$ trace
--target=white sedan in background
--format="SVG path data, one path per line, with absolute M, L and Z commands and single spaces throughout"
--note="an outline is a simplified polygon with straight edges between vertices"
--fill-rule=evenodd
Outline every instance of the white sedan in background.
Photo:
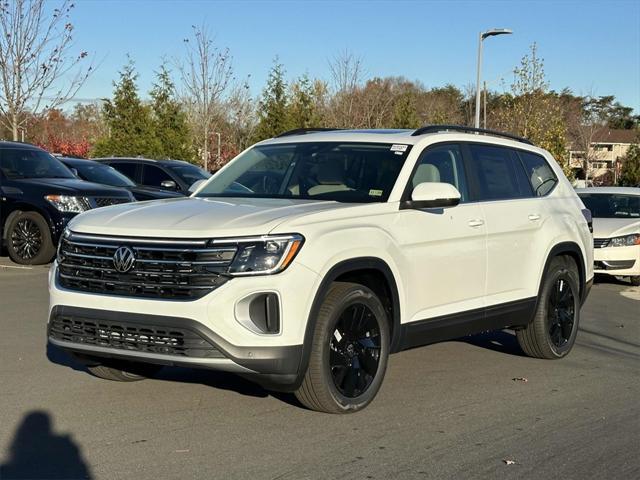
M 626 187 L 595 187 L 576 190 L 586 207 L 591 211 L 593 218 L 594 256 L 594 273 L 605 274 L 616 276 L 629 277 L 633 286 L 640 286 L 640 188 Z

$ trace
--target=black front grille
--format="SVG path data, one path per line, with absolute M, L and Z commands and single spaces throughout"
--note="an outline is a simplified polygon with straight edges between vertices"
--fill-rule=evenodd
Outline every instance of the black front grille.
M 68 289 L 87 292 L 134 297 L 145 297 L 175 300 L 192 300 L 200 298 L 226 282 L 229 278 L 224 274 L 236 251 L 236 247 L 207 247 L 207 240 L 171 240 L 119 238 L 71 233 L 61 239 L 58 256 L 58 278 L 61 286 Z M 130 270 L 125 272 L 118 271 L 114 262 L 114 255 L 117 249 L 124 246 L 131 248 L 135 257 L 135 262 Z
M 119 197 L 94 197 L 93 200 L 95 204 L 95 208 L 105 207 L 108 206 L 126 203 L 129 203 L 131 200 L 127 198 Z
M 224 358 L 223 354 L 215 347 L 195 332 L 185 328 L 147 325 L 127 322 L 103 321 L 67 315 L 53 315 L 49 324 L 49 336 L 54 339 L 72 343 L 131 351 L 187 357 L 200 358 Z
M 594 248 L 602 248 L 606 247 L 609 243 L 610 239 L 606 238 L 594 238 Z

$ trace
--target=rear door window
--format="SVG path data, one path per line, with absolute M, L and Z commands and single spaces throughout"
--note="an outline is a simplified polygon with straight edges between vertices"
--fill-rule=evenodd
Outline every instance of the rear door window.
M 473 178 L 475 187 L 473 196 L 475 200 L 487 201 L 533 197 L 533 191 L 527 178 L 523 167 L 515 151 L 509 148 L 490 145 L 469 144 L 471 158 L 469 164 L 469 175 Z
M 138 164 L 136 163 L 119 162 L 109 163 L 110 167 L 111 166 L 135 182 L 140 184 L 140 179 L 137 171 L 138 169 Z

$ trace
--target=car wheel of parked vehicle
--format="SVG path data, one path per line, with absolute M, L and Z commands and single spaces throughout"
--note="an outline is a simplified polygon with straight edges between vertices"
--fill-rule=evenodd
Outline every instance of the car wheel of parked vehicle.
M 640 276 L 631 276 L 630 278 L 630 282 L 632 286 L 640 286 Z
M 517 340 L 523 351 L 529 356 L 537 358 L 552 359 L 562 358 L 568 354 L 574 344 L 578 328 L 580 307 L 579 290 L 579 275 L 577 267 L 573 259 L 565 256 L 558 256 L 552 260 L 546 273 L 540 295 L 534 319 L 526 328 L 516 331 Z
M 370 289 L 358 284 L 337 282 L 332 284 L 321 306 L 315 327 L 309 363 L 302 385 L 296 392 L 297 399 L 310 409 L 330 413 L 346 413 L 360 410 L 369 404 L 378 392 L 384 377 L 389 352 L 390 334 L 388 319 L 382 304 L 376 295 Z
M 35 212 L 22 212 L 13 218 L 8 226 L 6 243 L 9 256 L 15 263 L 26 265 L 38 265 L 48 263 L 52 259 L 55 254 L 55 247 L 52 240 L 49 226 L 46 220 L 39 214 Z
M 85 363 L 86 366 L 90 373 L 97 377 L 108 380 L 126 382 L 143 380 L 152 376 L 159 371 L 163 366 L 150 364 L 121 361 L 113 361 L 106 364 L 97 364 Z

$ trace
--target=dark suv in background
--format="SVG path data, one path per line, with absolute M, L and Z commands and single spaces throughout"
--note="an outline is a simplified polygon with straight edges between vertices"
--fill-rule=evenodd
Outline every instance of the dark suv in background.
M 127 189 L 133 194 L 136 200 L 141 201 L 171 198 L 184 197 L 181 193 L 164 189 L 137 184 L 129 178 L 109 165 L 91 160 L 62 157 L 57 158 L 74 173 L 79 178 L 86 181 Z
M 147 187 L 160 188 L 170 191 L 178 192 L 184 195 L 190 195 L 203 180 L 207 180 L 211 175 L 203 169 L 184 161 L 176 160 L 158 160 L 142 158 L 100 158 L 95 160 L 108 165 L 114 168 L 128 177 L 136 183 Z
M 134 197 L 128 190 L 91 183 L 76 178 L 70 170 L 57 159 L 42 149 L 27 144 L 8 142 L 0 142 L 0 231 L 1 239 L 13 261 L 20 264 L 46 264 L 54 257 L 58 239 L 68 221 L 79 213 L 90 209 L 133 201 Z

